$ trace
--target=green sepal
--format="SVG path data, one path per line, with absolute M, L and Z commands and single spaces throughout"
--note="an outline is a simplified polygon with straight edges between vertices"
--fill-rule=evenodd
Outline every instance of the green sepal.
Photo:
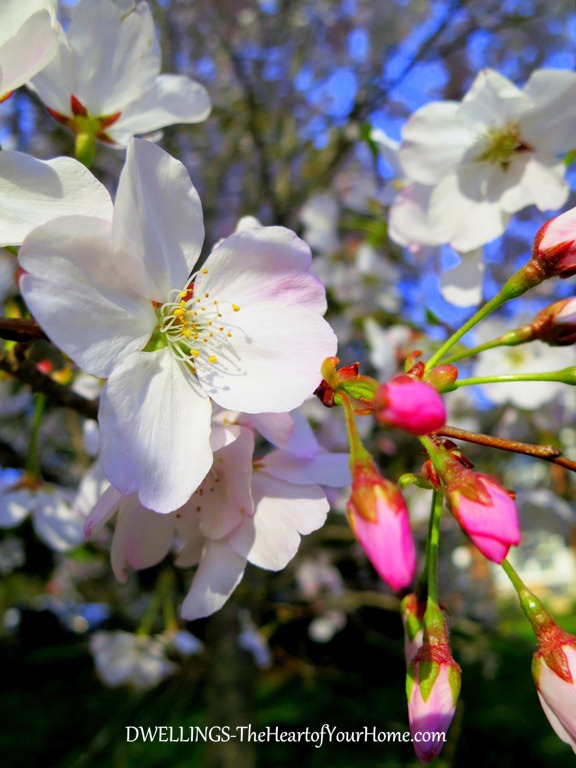
M 448 679 L 452 694 L 452 700 L 454 705 L 456 705 L 460 693 L 461 685 L 461 677 L 460 668 L 457 666 L 451 666 L 448 673 Z
M 433 490 L 432 484 L 421 476 L 413 473 L 405 473 L 399 477 L 397 483 L 398 487 L 402 490 L 411 485 L 415 485 L 420 488 L 428 490 Z
M 338 388 L 354 399 L 366 402 L 371 402 L 374 398 L 376 392 L 380 386 L 379 382 L 369 377 L 361 376 L 355 377 L 357 378 L 340 382 Z
M 420 689 L 423 701 L 427 701 L 432 691 L 434 685 L 440 673 L 440 665 L 436 662 L 431 662 L 423 661 L 418 664 Z

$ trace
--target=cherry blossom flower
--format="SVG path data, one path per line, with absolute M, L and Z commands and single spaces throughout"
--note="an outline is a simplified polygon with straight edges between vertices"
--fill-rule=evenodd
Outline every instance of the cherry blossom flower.
M 0 28 L 0 102 L 8 98 L 14 90 L 24 84 L 46 66 L 56 54 L 62 30 L 56 18 L 56 0 L 5 0 L 2 9 L 2 24 Z
M 557 276 L 564 278 L 572 276 L 576 271 L 576 208 L 573 208 L 545 223 L 538 232 L 535 238 L 532 258 L 542 265 L 548 275 Z
M 82 0 L 73 10 L 68 35 L 62 35 L 57 54 L 51 62 L 30 84 L 55 118 L 78 133 L 87 133 L 109 144 L 124 147 L 132 136 L 151 132 L 174 123 L 194 123 L 207 119 L 211 106 L 207 93 L 201 85 L 183 75 L 160 75 L 161 51 L 149 5 L 142 0 L 121 4 L 112 0 Z
M 158 683 L 178 670 L 178 665 L 166 658 L 166 645 L 157 637 L 144 636 L 122 631 L 102 631 L 94 632 L 90 639 L 90 650 L 94 657 L 97 672 L 102 681 L 109 687 L 118 687 L 122 685 L 130 685 L 139 690 L 147 690 L 155 687 Z
M 247 562 L 268 570 L 279 570 L 285 567 L 298 551 L 301 534 L 307 534 L 321 526 L 325 519 L 329 506 L 321 484 L 337 486 L 347 482 L 346 455 L 324 453 L 317 445 L 316 455 L 300 456 L 281 449 L 275 450 L 253 463 L 254 436 L 251 429 L 232 425 L 225 428 L 215 423 L 211 438 L 215 461 L 210 472 L 186 504 L 172 514 L 161 515 L 143 507 L 136 496 L 124 497 L 112 485 L 102 494 L 86 523 L 86 532 L 89 536 L 118 512 L 111 552 L 112 567 L 118 579 L 125 582 L 128 568 L 141 569 L 157 564 L 173 549 L 175 536 L 180 543 L 176 566 L 196 568 L 189 591 L 182 607 L 182 617 L 191 620 L 210 615 L 224 604 L 242 578 Z
M 62 217 L 35 229 L 21 247 L 20 262 L 25 271 L 20 288 L 31 311 L 51 339 L 85 371 L 108 380 L 101 397 L 99 416 L 102 464 L 108 478 L 123 495 L 137 493 L 145 508 L 170 513 L 186 502 L 210 469 L 212 458 L 209 442 L 211 409 L 210 398 L 223 407 L 254 413 L 288 411 L 300 405 L 319 383 L 321 362 L 336 349 L 336 338 L 322 316 L 326 307 L 325 290 L 309 271 L 311 256 L 308 247 L 288 230 L 276 226 L 235 233 L 216 247 L 200 270 L 189 276 L 202 248 L 203 232 L 201 204 L 184 167 L 156 145 L 133 139 L 121 177 L 113 214 L 110 218 Z
M 470 251 L 501 235 L 504 231 L 512 214 L 533 203 L 541 210 L 558 209 L 566 201 L 569 189 L 561 156 L 576 145 L 576 73 L 558 70 L 539 70 L 533 73 L 523 89 L 518 89 L 509 79 L 487 68 L 478 75 L 462 101 L 433 102 L 419 109 L 405 124 L 400 152 L 402 168 L 412 181 L 433 187 L 428 212 L 437 233 L 458 251 Z

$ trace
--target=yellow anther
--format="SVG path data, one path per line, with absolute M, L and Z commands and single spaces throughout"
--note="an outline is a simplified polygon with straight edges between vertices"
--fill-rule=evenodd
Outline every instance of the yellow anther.
M 207 274 L 208 272 L 208 270 L 207 269 L 203 269 L 202 272 L 202 274 Z
M 238 312 L 240 309 L 240 307 L 238 305 L 234 304 L 232 304 L 232 309 L 233 307 L 234 312 Z
M 173 315 L 176 317 L 181 317 L 186 314 L 185 310 L 181 309 L 178 308 L 173 311 Z
M 227 333 L 226 336 L 230 338 L 232 337 L 232 334 L 231 333 Z
M 182 332 L 186 339 L 190 338 L 191 334 L 191 332 L 188 328 L 184 328 L 182 331 Z
M 209 298 L 209 293 L 205 293 L 205 298 Z
M 200 353 L 199 351 L 194 349 L 190 349 L 191 354 L 196 357 L 197 357 L 201 354 Z
M 217 359 L 215 355 L 213 355 L 209 357 L 208 360 L 209 363 L 214 363 L 218 360 Z

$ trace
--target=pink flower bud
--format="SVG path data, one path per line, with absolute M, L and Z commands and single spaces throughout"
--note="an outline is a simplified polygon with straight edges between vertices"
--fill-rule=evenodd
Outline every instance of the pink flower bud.
M 377 421 L 383 424 L 396 427 L 415 435 L 423 435 L 439 429 L 445 424 L 446 412 L 442 398 L 432 386 L 414 377 L 403 374 L 395 377 L 387 383 L 382 385 L 377 391 L 373 401 L 374 410 Z
M 396 485 L 382 477 L 372 461 L 357 461 L 352 467 L 352 493 L 347 506 L 349 520 L 352 530 L 380 577 L 396 591 L 412 583 L 416 567 L 416 551 L 410 527 L 408 512 L 403 498 Z
M 566 278 L 576 274 L 576 207 L 566 212 L 545 223 L 538 232 L 535 238 L 532 258 L 543 267 L 547 277 L 556 276 Z
M 538 634 L 539 649 L 533 656 L 532 671 L 541 705 L 552 727 L 561 740 L 568 743 L 576 753 L 576 638 L 560 629 L 554 624 Z
M 435 759 L 441 752 L 446 739 L 446 734 L 453 718 L 460 690 L 461 680 L 461 669 L 452 657 L 447 643 L 438 644 L 425 642 L 418 652 L 408 670 L 406 687 L 408 703 L 409 723 L 416 755 L 421 763 L 425 764 Z M 423 733 L 429 737 L 428 741 L 420 740 Z
M 446 489 L 449 507 L 462 528 L 481 552 L 489 559 L 500 564 L 507 556 L 510 546 L 519 544 L 521 537 L 516 506 L 513 500 L 504 489 L 488 476 L 475 473 L 462 467 L 460 474 L 462 482 L 448 482 Z

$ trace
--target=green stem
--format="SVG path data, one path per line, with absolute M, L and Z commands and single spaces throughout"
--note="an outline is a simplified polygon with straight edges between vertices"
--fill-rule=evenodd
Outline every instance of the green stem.
M 487 350 L 504 346 L 516 346 L 526 343 L 532 339 L 531 326 L 526 326 L 526 330 L 530 328 L 530 332 L 520 333 L 520 331 L 524 332 L 525 329 L 517 329 L 509 332 L 496 339 L 484 343 L 461 351 L 445 359 L 443 364 L 451 364 L 460 360 L 475 356 Z
M 32 424 L 25 470 L 26 474 L 36 478 L 40 476 L 39 439 L 43 414 L 46 402 L 46 398 L 44 394 L 39 394 L 35 396 L 34 412 L 32 420 Z
M 439 548 L 440 526 L 444 495 L 442 491 L 433 491 L 432 504 L 426 553 L 426 567 L 428 582 L 428 600 L 436 604 L 438 603 L 437 575 L 438 569 L 438 554 Z
M 480 377 L 473 377 L 456 380 L 448 391 L 452 391 L 460 387 L 482 384 L 498 383 L 542 381 L 559 382 L 568 384 L 572 384 L 576 383 L 576 369 L 573 367 L 559 371 L 536 373 L 514 374 L 509 374 Z
M 351 466 L 354 462 L 361 461 L 370 461 L 371 457 L 369 453 L 364 447 L 359 434 L 355 420 L 354 411 L 349 398 L 345 393 L 340 391 L 338 393 L 344 410 L 350 448 L 350 460 Z
M 544 628 L 554 623 L 552 619 L 542 604 L 538 599 L 525 585 L 515 570 L 506 558 L 501 563 L 503 569 L 509 578 L 517 592 L 520 602 L 523 611 L 529 620 L 536 635 Z
M 531 260 L 508 280 L 497 295 L 481 308 L 458 330 L 448 339 L 444 343 L 430 359 L 426 365 L 426 371 L 435 366 L 459 340 L 482 320 L 510 300 L 518 297 L 536 285 L 542 282 L 546 277 L 543 268 L 536 262 Z

